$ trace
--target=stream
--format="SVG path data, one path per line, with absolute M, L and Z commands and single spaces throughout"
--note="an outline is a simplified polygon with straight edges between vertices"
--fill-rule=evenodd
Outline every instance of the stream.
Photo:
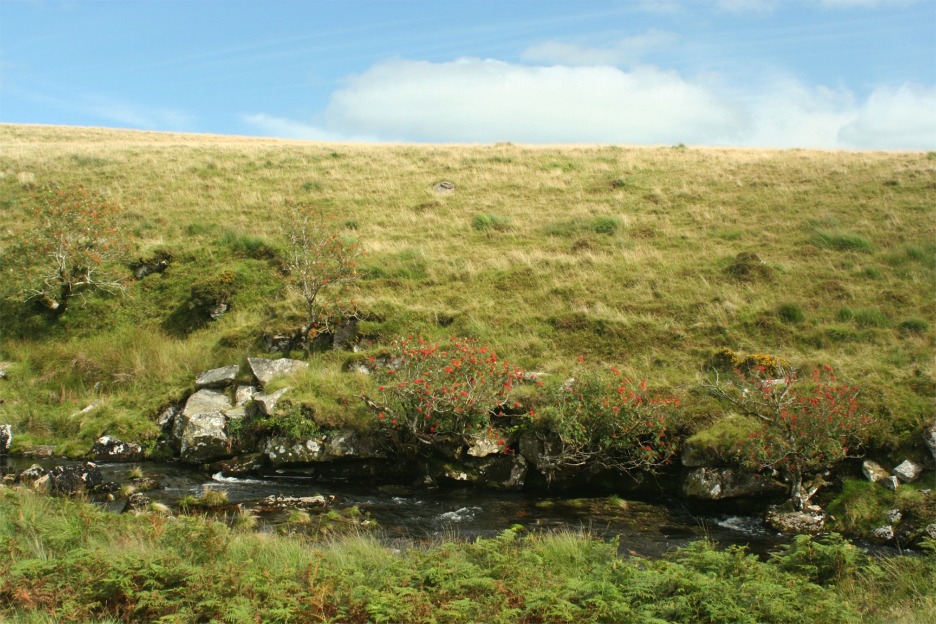
M 249 507 L 268 496 L 307 497 L 321 495 L 330 500 L 329 508 L 341 511 L 356 506 L 364 516 L 378 525 L 377 536 L 389 542 L 430 542 L 445 538 L 463 538 L 490 537 L 515 525 L 521 525 L 528 530 L 584 530 L 606 539 L 617 537 L 622 551 L 634 555 L 656 558 L 693 541 L 709 538 L 721 545 L 746 545 L 752 553 L 764 555 L 790 540 L 766 527 L 759 517 L 727 514 L 694 514 L 679 501 L 654 502 L 624 499 L 612 496 L 575 498 L 567 496 L 547 496 L 513 492 L 499 492 L 469 488 L 418 489 L 401 486 L 363 486 L 346 483 L 325 483 L 306 477 L 284 473 L 247 478 L 229 478 L 173 463 L 144 462 L 139 465 L 145 477 L 156 479 L 161 487 L 144 493 L 153 501 L 173 507 L 185 496 L 201 496 L 211 489 L 226 493 L 228 506 L 220 515 L 234 515 L 238 505 Z M 126 483 L 134 466 L 126 463 L 97 463 L 106 482 Z M 288 511 L 276 510 L 259 513 L 258 531 L 271 531 L 286 522 Z M 45 468 L 72 462 L 10 458 L 6 469 L 20 471 L 37 462 Z M 115 512 L 122 511 L 124 500 L 101 503 Z

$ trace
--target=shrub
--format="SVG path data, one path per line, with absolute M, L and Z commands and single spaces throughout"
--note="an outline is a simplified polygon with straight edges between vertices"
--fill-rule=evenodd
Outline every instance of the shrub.
M 541 414 L 540 436 L 545 446 L 538 465 L 550 480 L 558 469 L 589 465 L 627 472 L 652 469 L 669 460 L 675 450 L 666 436 L 668 412 L 679 407 L 678 399 L 647 393 L 647 382 L 625 378 L 617 368 L 612 366 L 608 374 L 582 370 L 573 378 L 551 389 Z
M 885 328 L 890 326 L 891 322 L 888 316 L 881 310 L 875 308 L 855 309 L 852 317 L 859 328 Z
M 380 362 L 372 361 L 371 365 L 379 384 L 380 402 L 370 402 L 381 426 L 423 442 L 442 437 L 463 441 L 479 434 L 493 433 L 491 419 L 506 402 L 513 385 L 522 373 L 500 359 L 495 351 L 468 338 L 452 338 L 448 345 L 431 344 L 422 339 L 401 338 L 393 343 L 390 356 Z
M 904 336 L 912 334 L 924 334 L 930 330 L 930 326 L 928 322 L 919 318 L 913 318 L 902 321 L 898 326 L 900 333 Z

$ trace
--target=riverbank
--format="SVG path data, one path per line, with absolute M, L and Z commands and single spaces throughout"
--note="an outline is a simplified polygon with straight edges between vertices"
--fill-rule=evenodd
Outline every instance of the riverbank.
M 117 516 L 84 503 L 0 488 L 0 539 L 9 545 L 0 556 L 0 614 L 14 622 L 35 622 L 53 611 L 58 622 L 182 621 L 207 620 L 289 622 L 445 621 L 528 622 L 731 622 L 743 619 L 777 622 L 925 622 L 935 608 L 936 560 L 930 555 L 871 560 L 854 547 L 832 535 L 822 540 L 801 538 L 764 563 L 741 549 L 718 550 L 703 541 L 688 545 L 657 561 L 619 554 L 617 541 L 606 542 L 581 531 L 539 532 L 514 528 L 470 542 L 447 540 L 399 551 L 357 531 L 324 540 L 239 531 L 204 517 L 124 514 Z

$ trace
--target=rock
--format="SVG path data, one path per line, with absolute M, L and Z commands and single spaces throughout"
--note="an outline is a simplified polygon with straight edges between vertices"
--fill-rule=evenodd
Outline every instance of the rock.
M 336 328 L 332 337 L 332 348 L 336 350 L 345 349 L 349 348 L 357 336 L 358 324 L 358 319 L 355 317 L 350 317 L 342 321 Z
M 872 535 L 875 539 L 883 541 L 890 541 L 894 539 L 895 535 L 894 527 L 890 525 L 884 525 L 873 530 Z
M 898 523 L 902 520 L 903 516 L 902 512 L 898 509 L 892 509 L 887 513 L 886 517 L 887 523 L 893 525 Z
M 785 493 L 788 489 L 784 484 L 759 474 L 731 468 L 723 468 L 701 467 L 693 470 L 688 473 L 683 483 L 683 492 L 686 496 L 703 500 L 719 500 L 727 498 L 769 496 Z
M 455 189 L 455 185 L 452 181 L 443 180 L 434 185 L 433 190 L 436 194 L 444 195 L 448 195 L 454 193 Z
M 171 255 L 164 251 L 157 251 L 152 258 L 145 259 L 141 258 L 131 263 L 130 267 L 136 280 L 139 280 L 153 273 L 161 273 L 167 269 L 171 260 Z
M 323 509 L 327 507 L 333 497 L 327 498 L 321 495 L 306 497 L 294 497 L 275 494 L 267 497 L 261 500 L 256 504 L 262 509 L 285 509 L 289 508 L 308 509 Z
M 97 440 L 91 449 L 90 454 L 95 461 L 132 462 L 142 461 L 144 458 L 144 453 L 142 448 L 139 444 L 133 443 L 126 443 L 118 439 L 107 436 L 103 436 Z
M 934 460 L 936 460 L 936 419 L 931 424 L 925 427 L 923 432 L 924 442 Z
M 57 494 L 72 495 L 89 492 L 103 483 L 103 477 L 96 464 L 89 462 L 81 464 L 56 466 L 49 471 L 52 492 Z
M 181 414 L 177 415 L 173 431 L 178 440 L 181 460 L 188 463 L 205 463 L 231 455 L 231 450 L 226 431 L 227 418 L 223 412 L 233 406 L 223 393 L 208 389 L 203 389 L 190 396 Z
M 242 406 L 249 402 L 259 391 L 255 386 L 244 386 L 242 385 L 237 387 L 235 394 L 235 406 Z
M 274 414 L 275 407 L 280 398 L 290 389 L 285 387 L 271 394 L 260 393 L 253 395 L 253 404 L 262 415 L 271 416 Z
M 136 491 L 141 492 L 156 490 L 161 488 L 161 484 L 160 481 L 154 478 L 145 477 L 131 478 L 128 482 Z
M 767 524 L 776 530 L 783 533 L 798 534 L 813 534 L 820 533 L 824 528 L 827 518 L 826 514 L 820 510 L 812 509 L 800 511 L 794 511 L 785 505 L 780 505 L 769 508 L 766 518 Z
M 902 481 L 908 483 L 912 482 L 918 478 L 923 471 L 923 467 L 910 460 L 904 460 L 903 462 L 894 468 L 892 472 L 896 476 Z
M 231 459 L 219 461 L 216 466 L 224 477 L 238 477 L 256 473 L 262 469 L 267 463 L 267 457 L 261 453 L 252 453 L 238 456 Z
M 899 479 L 895 476 L 890 476 L 882 480 L 883 485 L 892 491 L 896 491 L 898 488 L 900 483 Z
M 862 464 L 862 471 L 867 480 L 873 483 L 883 480 L 891 475 L 879 464 L 871 460 L 865 459 Z
M 152 499 L 144 494 L 138 492 L 130 495 L 127 500 L 122 510 L 122 513 L 140 513 L 148 511 L 152 503 Z
M 927 525 L 924 529 L 923 533 L 930 539 L 936 540 L 936 523 L 932 523 Z
M 500 453 L 502 449 L 495 441 L 486 436 L 475 436 L 469 443 L 467 451 L 467 455 L 475 457 L 481 458 Z
M 500 455 L 485 463 L 480 470 L 478 483 L 491 489 L 517 491 L 523 488 L 528 470 L 528 463 L 521 454 L 514 455 Z
M 39 464 L 34 464 L 19 473 L 18 482 L 22 485 L 27 486 L 31 485 L 36 481 L 46 475 L 46 471 Z
M 9 452 L 13 438 L 12 425 L 8 424 L 0 425 L 0 455 L 7 455 Z
M 23 451 L 22 451 L 21 455 L 27 458 L 48 459 L 53 457 L 56 449 L 56 447 L 51 445 L 37 445 Z
M 176 405 L 172 405 L 163 410 L 157 418 L 157 424 L 163 432 L 168 433 L 172 431 L 174 421 L 175 417 L 181 410 L 180 406 Z
M 281 466 L 285 464 L 302 464 L 329 461 L 345 457 L 351 457 L 357 459 L 369 459 L 381 457 L 381 453 L 369 439 L 349 431 L 338 431 L 320 435 L 304 440 L 295 440 L 282 436 L 274 436 L 266 440 L 261 450 L 273 466 Z
M 278 359 L 274 360 L 262 358 L 248 358 L 247 360 L 252 372 L 258 381 L 264 386 L 276 377 L 292 375 L 309 367 L 308 362 L 285 358 Z
M 231 365 L 202 372 L 196 378 L 196 389 L 209 388 L 223 388 L 233 383 L 239 372 L 239 366 L 235 365 Z

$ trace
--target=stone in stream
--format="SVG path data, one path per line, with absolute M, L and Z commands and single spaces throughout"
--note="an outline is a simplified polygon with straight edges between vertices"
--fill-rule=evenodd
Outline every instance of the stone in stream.
M 96 461 L 121 462 L 137 462 L 144 460 L 144 453 L 142 447 L 136 443 L 127 443 L 110 436 L 103 436 L 95 442 L 90 452 L 90 456 Z
M 227 418 L 223 412 L 232 407 L 230 400 L 223 393 L 209 389 L 203 389 L 190 396 L 182 412 L 175 417 L 173 432 L 179 443 L 180 459 L 187 463 L 204 463 L 225 457 L 232 453 L 226 430 Z

